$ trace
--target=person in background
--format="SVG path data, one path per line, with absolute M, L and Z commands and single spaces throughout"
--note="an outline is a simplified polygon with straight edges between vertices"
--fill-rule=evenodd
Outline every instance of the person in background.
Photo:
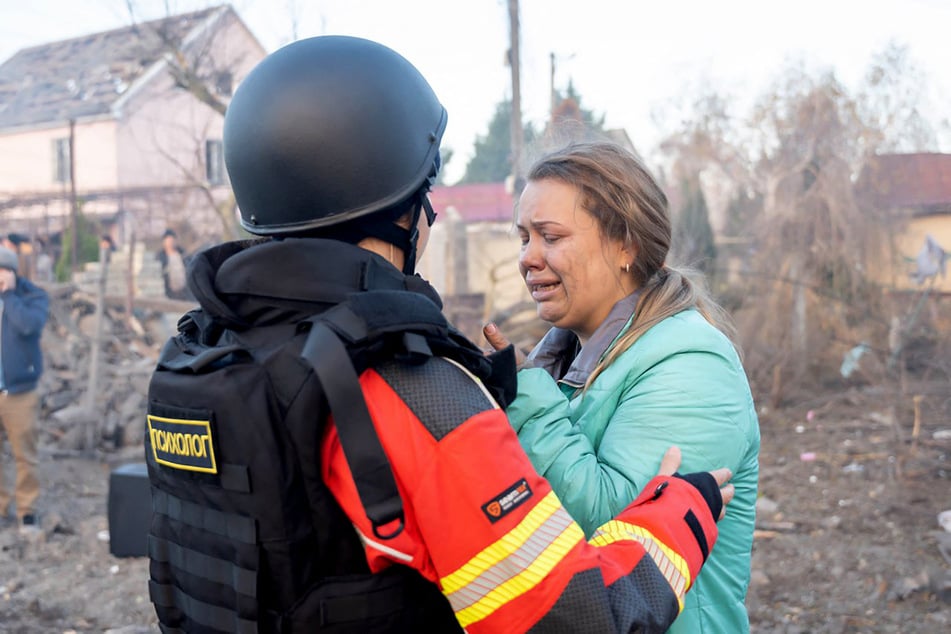
M 34 281 L 41 283 L 46 283 L 54 281 L 54 263 L 53 258 L 49 251 L 49 248 L 44 238 L 36 237 L 35 262 L 35 276 Z
M 34 257 L 32 245 L 29 236 L 18 233 L 10 233 L 3 239 L 3 246 L 13 251 L 17 254 L 19 263 L 18 275 L 22 278 L 29 280 L 33 280 L 34 276 Z
M 36 388 L 43 369 L 43 361 L 40 338 L 48 317 L 49 300 L 46 292 L 26 279 L 18 277 L 19 260 L 16 253 L 4 247 L 0 247 L 0 364 L 0 424 L 10 445 L 16 468 L 14 495 L 16 514 L 21 533 L 26 534 L 39 532 L 39 524 L 35 506 L 40 490 L 37 474 L 37 422 L 39 398 Z M 4 484 L 0 468 L 0 514 L 7 515 L 11 500 L 10 492 Z
M 522 243 L 518 265 L 541 319 L 553 326 L 529 355 L 518 375 L 518 395 L 506 412 L 531 460 L 588 535 L 622 509 L 630 499 L 643 491 L 669 444 L 682 448 L 684 470 L 695 471 L 726 465 L 734 474 L 735 498 L 720 527 L 720 539 L 670 632 L 740 634 L 749 630 L 745 601 L 749 580 L 758 479 L 759 426 L 747 378 L 730 336 L 734 332 L 729 319 L 698 282 L 666 262 L 672 236 L 666 195 L 634 154 L 612 143 L 572 144 L 539 160 L 529 172 L 518 203 L 516 226 Z M 487 324 L 484 333 L 493 348 L 504 349 L 509 343 L 495 324 Z
M 105 233 L 100 236 L 100 240 L 99 244 L 100 248 L 112 253 L 116 251 L 116 246 L 114 241 L 112 237 L 107 233 Z
M 682 599 L 712 545 L 727 470 L 673 477 L 680 455 L 670 453 L 651 489 L 630 498 L 590 544 L 522 451 L 500 405 L 514 390 L 514 357 L 509 350 L 497 372 L 488 372 L 479 350 L 444 322 L 439 294 L 414 271 L 436 218 L 427 196 L 440 168 L 439 147 L 448 116 L 427 82 L 409 61 L 380 43 L 344 36 L 325 36 L 296 41 L 267 56 L 241 83 L 225 115 L 223 152 L 245 230 L 262 237 L 203 249 L 189 265 L 189 284 L 200 306 L 180 322 L 181 335 L 164 348 L 150 391 L 150 412 L 173 423 L 199 415 L 219 439 L 214 459 L 232 470 L 204 478 L 185 457 L 155 459 L 147 448 L 153 492 L 159 502 L 150 530 L 156 547 L 149 590 L 164 631 L 241 631 L 454 632 L 656 632 L 664 630 L 680 610 Z M 166 372 L 189 365 L 200 347 L 246 341 L 253 357 L 281 358 L 274 324 L 302 327 L 324 311 L 347 321 L 359 328 L 359 311 L 405 324 L 405 340 L 419 354 L 391 356 L 353 378 L 353 391 L 329 417 L 313 380 L 300 384 L 259 382 L 253 391 L 232 395 L 188 392 L 203 377 L 189 372 L 156 381 Z M 225 454 L 223 435 L 257 445 L 288 447 L 294 459 L 274 465 L 307 494 L 283 504 L 265 489 L 246 488 L 248 468 Z M 279 579 L 270 578 L 266 556 L 240 566 L 225 557 L 259 551 L 254 531 L 242 532 L 248 516 L 235 517 L 238 500 L 298 528 L 290 544 L 275 536 L 268 544 L 291 569 Z M 341 343 L 323 339 L 314 354 L 337 359 L 334 378 L 345 379 L 350 361 Z M 439 355 L 425 353 L 428 339 L 410 329 L 422 319 L 442 345 Z M 382 453 L 384 468 L 358 472 L 351 458 Z M 366 492 L 385 492 L 392 482 L 399 504 L 366 504 Z M 339 421 L 366 409 L 367 428 L 357 435 Z M 265 407 L 277 417 L 221 415 L 221 411 L 261 411 Z M 265 384 L 283 388 L 280 408 Z M 262 568 L 252 576 L 246 568 L 260 560 Z M 247 449 L 261 461 L 272 454 Z M 380 506 L 401 510 L 379 516 Z
M 187 287 L 186 274 L 186 267 L 184 259 L 184 249 L 178 244 L 176 232 L 169 227 L 162 235 L 162 245 L 156 256 L 161 265 L 166 297 L 173 299 L 192 299 Z

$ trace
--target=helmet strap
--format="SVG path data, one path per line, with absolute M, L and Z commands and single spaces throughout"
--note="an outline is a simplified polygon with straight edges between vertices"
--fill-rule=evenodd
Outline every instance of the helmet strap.
M 437 153 L 434 159 L 431 171 L 419 190 L 401 204 L 382 213 L 391 218 L 390 222 L 366 222 L 364 218 L 358 218 L 342 224 L 314 231 L 312 235 L 354 243 L 366 237 L 373 237 L 401 249 L 404 254 L 404 261 L 402 272 L 406 275 L 413 275 L 415 271 L 419 237 L 418 223 L 421 215 L 425 211 L 428 226 L 432 226 L 436 218 L 436 213 L 433 209 L 427 195 L 434 183 L 441 163 L 441 156 Z M 411 211 L 411 221 L 408 229 L 396 224 L 396 220 L 404 216 L 407 211 Z
M 405 232 L 405 247 L 401 247 L 405 255 L 403 273 L 410 276 L 415 273 L 419 236 L 418 225 L 421 214 L 425 212 L 427 224 L 430 228 L 434 224 L 437 214 L 433 209 L 427 194 L 429 190 L 428 186 L 419 191 L 412 199 L 412 215 L 410 229 L 407 231 L 396 225 L 388 225 Z M 399 247 L 401 244 L 390 242 Z M 428 182 L 432 183 L 432 176 Z
M 409 231 L 406 231 L 407 239 L 406 248 L 403 249 L 405 255 L 403 267 L 403 273 L 407 275 L 414 275 L 415 269 L 419 236 L 418 224 L 422 209 L 422 205 L 421 201 L 417 201 L 413 206 L 411 223 Z M 425 200 L 425 194 L 421 198 Z
M 403 274 L 414 275 L 419 234 L 418 224 L 426 194 L 416 194 L 408 201 L 408 205 L 397 209 L 392 216 L 392 220 L 381 222 L 363 222 L 355 221 L 347 224 L 329 228 L 321 233 L 320 236 L 355 243 L 366 237 L 373 237 L 399 248 L 404 254 Z M 411 211 L 411 223 L 409 229 L 396 224 L 396 220 L 405 215 L 407 211 Z

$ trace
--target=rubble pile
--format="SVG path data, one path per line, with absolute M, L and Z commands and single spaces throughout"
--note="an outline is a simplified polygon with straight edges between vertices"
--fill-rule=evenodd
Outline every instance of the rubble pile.
M 174 333 L 179 316 L 193 307 L 192 303 L 150 298 L 97 297 L 73 285 L 45 285 L 50 297 L 50 317 L 41 339 L 46 367 L 38 388 L 41 398 L 39 422 L 40 444 L 53 454 L 74 454 L 79 452 L 110 451 L 141 445 L 149 380 L 162 345 Z
M 73 455 L 83 452 L 112 452 L 141 445 L 149 381 L 162 346 L 176 331 L 176 325 L 182 314 L 195 307 L 194 303 L 150 296 L 126 296 L 98 294 L 95 283 L 83 284 L 44 284 L 50 296 L 50 317 L 41 339 L 46 367 L 38 389 L 41 396 L 40 427 L 40 444 L 52 454 Z M 523 304 L 501 312 L 495 318 L 503 332 L 526 353 L 548 328 L 535 315 L 534 306 Z M 486 346 L 481 333 L 482 322 L 481 309 L 477 310 L 463 302 L 468 298 L 448 297 L 447 302 L 449 317 L 473 340 Z

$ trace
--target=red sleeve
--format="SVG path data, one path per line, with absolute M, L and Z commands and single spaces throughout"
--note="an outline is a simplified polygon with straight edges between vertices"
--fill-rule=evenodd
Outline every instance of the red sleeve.
M 416 384 L 417 391 L 436 390 L 407 404 L 377 371 L 364 372 L 361 382 L 380 441 L 390 461 L 404 506 L 405 528 L 397 537 L 384 541 L 373 536 L 370 522 L 363 510 L 333 424 L 328 426 L 322 447 L 323 477 L 362 536 L 369 564 L 375 572 L 395 562 L 410 566 L 441 586 L 462 626 L 470 633 L 523 631 L 535 626 L 544 632 L 547 621 L 562 628 L 576 620 L 580 631 L 624 631 L 645 625 L 665 629 L 678 614 L 683 595 L 702 564 L 701 550 L 689 531 L 671 530 L 662 519 L 665 506 L 681 516 L 685 505 L 701 518 L 707 506 L 689 484 L 673 481 L 657 500 L 642 499 L 600 530 L 590 545 L 544 479 L 531 466 L 505 416 L 474 379 L 452 364 L 445 383 L 429 380 Z M 422 422 L 416 413 L 445 398 L 453 399 L 448 419 Z M 711 518 L 705 525 L 711 544 L 716 530 Z

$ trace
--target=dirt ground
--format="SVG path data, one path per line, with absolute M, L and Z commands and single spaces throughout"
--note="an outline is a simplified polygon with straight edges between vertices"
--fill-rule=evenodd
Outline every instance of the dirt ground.
M 842 390 L 810 397 L 776 412 L 762 409 L 761 504 L 748 603 L 754 633 L 924 633 L 951 632 L 951 540 L 938 524 L 937 513 L 951 508 L 951 390 L 946 380 L 909 387 L 905 398 L 880 389 Z M 0 531 L 0 632 L 23 634 L 86 632 L 133 634 L 158 631 L 146 592 L 147 560 L 140 558 L 116 558 L 109 554 L 107 508 L 109 475 L 116 466 L 141 460 L 135 448 L 93 457 L 63 454 L 47 447 L 42 453 L 42 476 L 46 487 L 39 502 L 44 531 L 37 539 L 24 540 L 8 522 Z M 915 395 L 919 395 L 917 434 L 915 430 Z
M 904 398 L 882 389 L 848 390 L 815 396 L 799 405 L 761 416 L 762 441 L 759 513 L 753 560 L 753 582 L 747 599 L 754 631 L 786 634 L 825 633 L 879 633 L 928 634 L 951 631 L 951 535 L 940 527 L 937 515 L 951 507 L 951 384 L 943 380 L 907 386 Z

